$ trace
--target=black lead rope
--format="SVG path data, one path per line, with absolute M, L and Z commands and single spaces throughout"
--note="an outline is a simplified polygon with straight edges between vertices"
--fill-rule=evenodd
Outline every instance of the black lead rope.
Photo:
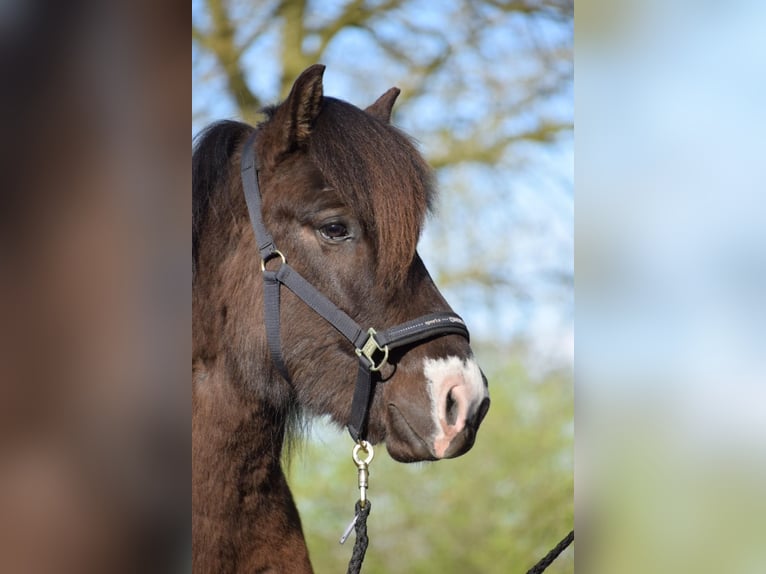
M 574 539 L 574 530 L 572 530 L 545 556 L 534 566 L 526 574 L 541 574 L 571 543 Z
M 359 574 L 366 552 L 369 541 L 367 534 L 367 518 L 371 509 L 371 504 L 369 499 L 364 506 L 358 500 L 355 507 L 356 516 L 354 525 L 356 538 L 351 558 L 348 565 L 347 574 Z

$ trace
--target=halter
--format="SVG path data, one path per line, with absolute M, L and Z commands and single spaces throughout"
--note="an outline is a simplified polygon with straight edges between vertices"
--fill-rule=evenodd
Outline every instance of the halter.
M 360 500 L 356 503 L 355 516 L 340 539 L 341 545 L 355 528 L 357 537 L 348 571 L 355 574 L 360 571 L 368 543 L 366 521 L 372 506 L 366 498 L 368 464 L 373 460 L 373 448 L 365 441 L 372 395 L 373 375 L 387 364 L 390 350 L 415 344 L 432 338 L 450 334 L 457 334 L 469 339 L 469 334 L 464 322 L 458 315 L 448 312 L 431 313 L 385 330 L 376 331 L 373 327 L 365 330 L 287 264 L 285 255 L 276 248 L 273 238 L 264 225 L 261 208 L 261 197 L 258 178 L 259 166 L 255 153 L 254 143 L 257 132 L 254 132 L 245 143 L 241 161 L 241 176 L 247 205 L 261 258 L 261 269 L 264 281 L 264 316 L 269 350 L 272 361 L 286 381 L 290 380 L 281 352 L 280 323 L 280 286 L 284 285 L 306 304 L 327 321 L 353 345 L 359 361 L 357 379 L 352 402 L 351 416 L 347 427 L 356 444 L 352 457 L 358 469 Z M 573 541 L 573 531 L 527 573 L 541 573 Z M 267 270 L 266 263 L 277 258 L 282 262 L 276 271 Z M 359 458 L 359 451 L 365 451 L 366 457 Z
M 444 335 L 457 334 L 469 339 L 469 333 L 463 320 L 456 314 L 449 312 L 432 313 L 384 330 L 364 329 L 320 292 L 288 264 L 285 255 L 276 248 L 273 238 L 264 225 L 261 207 L 262 203 L 258 178 L 260 166 L 256 158 L 254 142 L 257 132 L 254 132 L 245 143 L 241 161 L 241 174 L 245 197 L 261 259 L 261 267 L 264 283 L 264 318 L 269 350 L 272 361 L 285 380 L 290 380 L 281 352 L 280 321 L 280 288 L 283 284 L 300 299 L 328 322 L 352 344 L 359 360 L 356 384 L 352 401 L 351 414 L 347 428 L 353 440 L 360 444 L 366 437 L 373 385 L 373 373 L 377 373 L 388 361 L 390 351 Z M 273 271 L 266 268 L 266 263 L 274 259 L 280 259 L 279 269 Z

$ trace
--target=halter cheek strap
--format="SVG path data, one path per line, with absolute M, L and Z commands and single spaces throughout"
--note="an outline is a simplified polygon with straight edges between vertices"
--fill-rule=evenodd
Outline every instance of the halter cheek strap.
M 365 330 L 347 314 L 333 303 L 288 264 L 284 255 L 276 248 L 273 238 L 263 222 L 261 197 L 258 178 L 259 167 L 255 153 L 255 144 L 256 131 L 246 141 L 242 152 L 241 175 L 245 197 L 261 259 L 261 266 L 264 283 L 264 319 L 270 356 L 279 373 L 289 382 L 290 378 L 281 351 L 280 320 L 280 287 L 284 285 L 308 306 L 327 321 L 353 345 L 358 359 L 357 379 L 352 401 L 351 414 L 347 427 L 354 441 L 365 440 L 374 384 L 379 380 L 378 372 L 388 361 L 389 352 L 394 349 L 415 344 L 431 338 L 452 334 L 460 335 L 469 340 L 469 334 L 464 322 L 457 314 L 446 312 L 433 313 L 381 331 L 370 328 Z M 266 268 L 266 262 L 279 258 L 281 263 L 275 272 Z

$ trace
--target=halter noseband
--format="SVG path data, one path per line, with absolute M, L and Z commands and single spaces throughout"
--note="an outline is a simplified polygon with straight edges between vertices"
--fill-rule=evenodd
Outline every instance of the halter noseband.
M 258 178 L 259 166 L 256 159 L 254 142 L 257 132 L 254 132 L 245 143 L 241 161 L 241 175 L 246 202 L 261 258 L 261 266 L 264 282 L 264 317 L 269 350 L 272 361 L 285 380 L 290 381 L 281 352 L 280 323 L 280 286 L 284 285 L 352 343 L 359 361 L 357 378 L 348 428 L 352 438 L 358 442 L 366 438 L 373 383 L 373 372 L 379 371 L 386 363 L 391 350 L 448 334 L 457 334 L 469 339 L 469 334 L 464 322 L 458 315 L 450 312 L 441 312 L 429 314 L 385 330 L 363 329 L 354 320 L 341 310 L 291 267 L 287 264 L 285 256 L 276 248 L 273 238 L 264 225 L 261 207 L 261 197 Z M 275 272 L 266 268 L 266 262 L 276 258 L 282 259 L 279 267 Z

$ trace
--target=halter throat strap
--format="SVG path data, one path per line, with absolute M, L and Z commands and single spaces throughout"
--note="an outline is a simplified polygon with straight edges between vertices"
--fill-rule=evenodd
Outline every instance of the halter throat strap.
M 260 168 L 255 151 L 255 139 L 258 132 L 253 132 L 244 145 L 241 160 L 241 175 L 244 193 L 261 260 L 261 266 L 264 283 L 264 319 L 270 358 L 281 375 L 288 383 L 290 379 L 281 351 L 280 318 L 280 288 L 282 284 L 329 323 L 353 345 L 358 359 L 357 379 L 352 401 L 351 414 L 347 427 L 354 441 L 365 440 L 374 385 L 380 381 L 379 371 L 386 363 L 391 350 L 449 334 L 455 334 L 470 339 L 466 325 L 458 315 L 448 312 L 432 313 L 384 330 L 364 329 L 347 314 L 333 303 L 288 264 L 284 255 L 277 250 L 273 237 L 264 224 L 258 174 Z M 266 262 L 278 258 L 282 261 L 277 270 L 273 271 L 266 268 Z

